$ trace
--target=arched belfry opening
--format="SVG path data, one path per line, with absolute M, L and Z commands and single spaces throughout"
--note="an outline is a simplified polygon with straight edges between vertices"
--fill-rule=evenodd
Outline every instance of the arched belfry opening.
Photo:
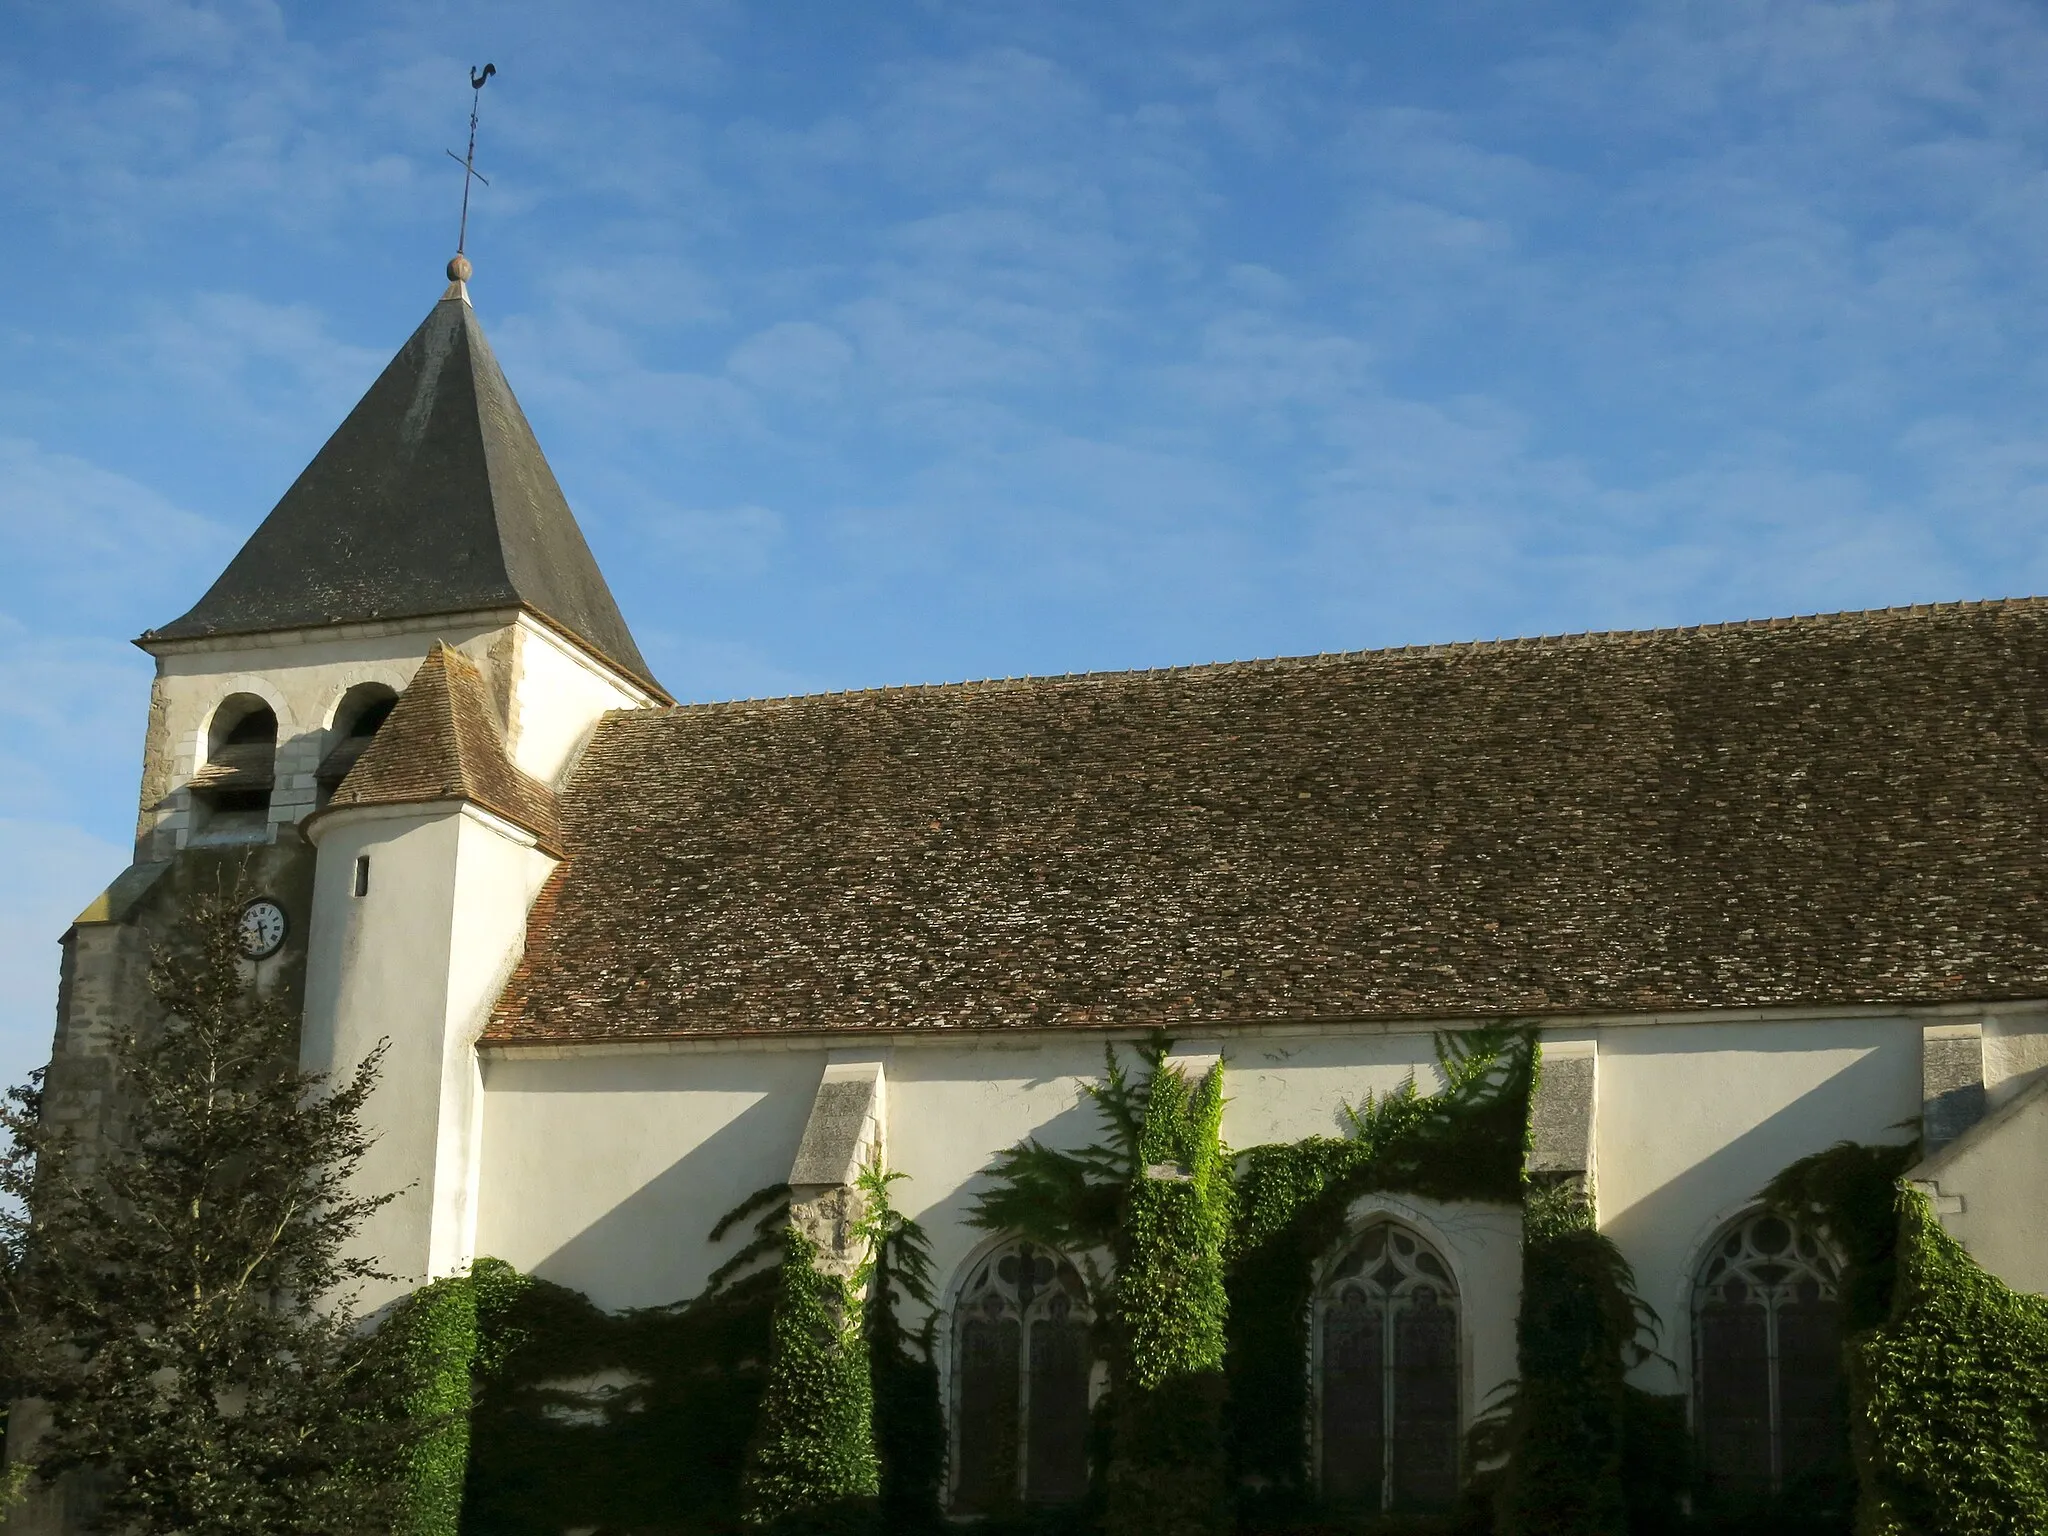
M 204 761 L 189 782 L 200 831 L 211 838 L 258 835 L 267 830 L 277 753 L 278 723 L 275 712 L 265 700 L 253 694 L 235 694 L 223 700 L 214 711 L 207 729 Z
M 319 803 L 324 806 L 342 780 L 365 751 L 396 705 L 397 692 L 383 683 L 363 683 L 348 689 L 337 708 L 327 735 L 327 749 L 315 774 Z

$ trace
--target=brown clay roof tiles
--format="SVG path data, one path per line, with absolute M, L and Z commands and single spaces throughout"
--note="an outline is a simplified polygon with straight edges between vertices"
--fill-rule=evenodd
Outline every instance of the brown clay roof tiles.
M 553 792 L 513 765 L 490 700 L 488 685 L 475 665 L 455 649 L 437 641 L 379 731 L 336 787 L 328 808 L 427 803 L 462 799 L 492 812 L 533 833 L 545 849 L 560 851 L 559 820 Z
M 2048 997 L 2048 602 L 2026 600 L 1758 623 L 638 711 L 607 716 L 561 799 L 567 861 L 534 919 L 525 960 L 487 1038 L 531 1043 L 843 1029 L 953 1030 L 1484 1016 Z

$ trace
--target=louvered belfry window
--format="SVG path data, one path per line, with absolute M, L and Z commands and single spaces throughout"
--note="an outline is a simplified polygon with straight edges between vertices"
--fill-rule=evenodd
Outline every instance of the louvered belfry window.
M 1777 1213 L 1759 1210 L 1740 1221 L 1717 1242 L 1697 1274 L 1694 1292 L 1695 1422 L 1709 1494 L 1724 1502 L 1749 1505 L 1824 1486 L 1842 1476 L 1845 1439 L 1838 1263 L 1821 1237 Z
M 1459 1299 L 1456 1285 L 1442 1257 L 1414 1231 L 1396 1222 L 1380 1220 L 1356 1235 L 1330 1268 L 1317 1300 L 1318 1459 L 1325 1498 L 1370 1509 L 1413 1511 L 1441 1510 L 1453 1504 L 1458 1490 L 1461 1380 Z
M 1013 1242 L 978 1262 L 961 1293 L 954 1314 L 955 1402 L 953 1508 L 959 1513 L 984 1513 L 1019 1503 L 1054 1504 L 1078 1501 L 1086 1494 L 1090 1380 L 1094 1359 L 1090 1335 L 1093 1316 L 1080 1272 L 1061 1255 L 1026 1242 Z

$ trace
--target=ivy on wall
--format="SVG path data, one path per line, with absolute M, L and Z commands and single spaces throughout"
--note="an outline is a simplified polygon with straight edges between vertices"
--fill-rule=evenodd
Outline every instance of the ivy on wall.
M 1851 1445 L 1856 1461 L 1858 1536 L 1980 1536 L 2048 1527 L 2048 1301 L 2013 1291 L 1974 1262 L 1942 1229 L 1924 1196 L 1900 1184 L 1917 1148 L 1842 1144 L 1787 1167 L 1764 1192 L 1773 1205 L 1822 1224 L 1846 1261 L 1842 1286 L 1850 1396 Z
M 941 1506 L 947 1447 L 933 1339 L 938 1324 L 929 1243 L 921 1227 L 893 1208 L 889 1186 L 904 1176 L 872 1166 L 861 1172 L 859 1185 L 867 1207 L 856 1234 L 867 1251 L 863 1316 L 873 1403 L 873 1431 L 879 1478 L 878 1514 L 880 1531 L 911 1535 L 945 1529 Z M 926 1319 L 916 1332 L 904 1328 L 899 1312 L 905 1307 L 923 1308 Z
M 2015 1292 L 1977 1265 L 1941 1227 L 1924 1195 L 1909 1189 L 1900 1194 L 1894 1302 L 1888 1322 L 1852 1345 L 1863 1454 L 1862 1529 L 1870 1536 L 1992 1536 L 1996 1533 L 2048 1531 L 2048 1299 Z
M 1443 1090 L 1423 1096 L 1412 1081 L 1347 1111 L 1348 1135 L 1255 1147 L 1236 1158 L 1236 1218 L 1227 1249 L 1228 1334 L 1226 1428 L 1234 1480 L 1261 1490 L 1252 1501 L 1271 1520 L 1304 1515 L 1314 1506 L 1308 1435 L 1308 1325 L 1317 1266 L 1343 1236 L 1350 1205 L 1367 1192 L 1396 1191 L 1449 1200 L 1520 1201 L 1535 1064 L 1534 1037 L 1503 1029 L 1440 1036 L 1436 1047 Z
M 1319 1510 L 1309 1474 L 1307 1329 L 1317 1265 L 1341 1237 L 1352 1202 L 1375 1189 L 1446 1199 L 1520 1203 L 1536 1058 L 1532 1035 L 1490 1029 L 1443 1037 L 1437 1044 L 1443 1091 L 1423 1096 L 1412 1081 L 1349 1112 L 1349 1135 L 1258 1147 L 1235 1157 L 1220 1143 L 1221 1071 L 1192 1084 L 1167 1061 L 1168 1042 L 1158 1037 L 1139 1051 L 1141 1071 L 1130 1075 L 1111 1049 L 1102 1081 L 1088 1088 L 1103 1118 L 1104 1139 L 1073 1152 L 1027 1141 L 999 1156 L 973 1218 L 983 1227 L 1018 1234 L 1078 1256 L 1105 1251 L 1116 1261 L 1107 1275 L 1091 1270 L 1102 1353 L 1111 1365 L 1104 1530 L 1110 1533 L 1239 1529 L 1350 1530 L 1359 1520 Z M 1624 1317 L 1627 1336 L 1610 1339 L 1617 1381 L 1641 1308 L 1630 1292 L 1617 1312 L 1596 1300 L 1595 1315 Z M 1374 1529 L 1448 1529 L 1446 1520 L 1370 1521 Z M 1467 1514 L 1491 1530 L 1491 1508 Z
M 853 1528 L 879 1489 L 879 1468 L 874 1445 L 867 1341 L 856 1283 L 819 1269 L 817 1245 L 794 1224 L 785 1229 L 781 1292 L 773 1315 L 769 1367 L 758 1427 L 749 1451 L 741 1491 L 742 1515 L 747 1525 L 787 1530 Z
M 1474 1451 L 1498 1467 L 1478 1480 L 1474 1496 L 1490 1504 L 1499 1536 L 1543 1536 L 1564 1531 L 1584 1536 L 1617 1536 L 1665 1528 L 1676 1518 L 1685 1469 L 1683 1441 L 1672 1447 L 1668 1435 L 1683 1424 L 1675 1399 L 1658 1400 L 1627 1385 L 1627 1372 L 1650 1356 L 1656 1319 L 1637 1294 L 1631 1269 L 1611 1240 L 1596 1230 L 1590 1201 L 1577 1183 L 1530 1187 L 1524 1205 L 1522 1288 L 1517 1324 L 1518 1381 L 1474 1434 Z
M 1227 1529 L 1230 1510 L 1221 1435 L 1227 1309 L 1223 1259 L 1234 1205 L 1221 1139 L 1223 1070 L 1220 1060 L 1194 1083 L 1179 1066 L 1152 1055 L 1138 1142 L 1138 1176 L 1129 1183 L 1114 1290 L 1121 1359 L 1113 1367 L 1112 1448 L 1106 1472 L 1106 1530 L 1116 1536 L 1195 1536 Z
M 1892 1315 L 1900 1222 L 1899 1181 L 1918 1156 L 1918 1144 L 1868 1145 L 1845 1142 L 1787 1165 L 1761 1192 L 1762 1200 L 1796 1218 L 1824 1229 L 1845 1263 L 1840 1286 L 1844 1332 L 1853 1336 L 1883 1325 Z
M 476 1290 L 469 1275 L 440 1279 L 411 1294 L 397 1307 L 379 1332 L 379 1343 L 387 1348 L 403 1390 L 399 1412 L 420 1429 L 405 1458 L 396 1536 L 458 1536 L 469 1453 L 471 1390 L 478 1335 Z
M 776 1269 L 745 1275 L 692 1302 L 607 1314 L 574 1291 L 519 1273 L 499 1261 L 484 1259 L 471 1272 L 478 1321 L 469 1460 L 461 1528 L 475 1536 L 554 1536 L 576 1528 L 650 1536 L 727 1536 L 740 1528 L 740 1476 L 759 1416 L 781 1277 Z
M 714 1229 L 719 1239 L 753 1216 L 752 1234 L 699 1298 L 672 1306 L 605 1314 L 579 1294 L 484 1258 L 466 1275 L 433 1282 L 396 1308 L 382 1331 L 403 1388 L 397 1411 L 433 1426 L 408 1472 L 403 1536 L 439 1536 L 461 1530 L 498 1536 L 552 1536 L 577 1527 L 648 1536 L 727 1536 L 745 1529 L 935 1531 L 946 1444 L 930 1347 L 931 1321 L 915 1332 L 901 1326 L 899 1308 L 931 1305 L 930 1257 L 924 1233 L 889 1203 L 891 1176 L 875 1169 L 862 1175 L 869 1206 L 859 1231 L 872 1256 L 846 1287 L 819 1272 L 806 1245 L 787 1228 L 787 1188 L 775 1185 L 744 1202 Z M 864 1289 L 870 1305 L 844 1306 L 847 1291 Z M 776 1389 L 796 1412 L 769 1413 Z
M 1133 1074 L 1111 1052 L 1092 1094 L 1106 1126 L 1103 1141 L 1074 1153 L 1026 1143 L 999 1158 L 976 1219 L 1082 1257 L 1112 1386 L 1095 1430 L 1096 1493 L 1087 1507 L 983 1522 L 985 1536 L 1015 1532 L 1434 1531 L 1496 1536 L 1652 1536 L 1697 1528 L 1679 1514 L 1689 1457 L 1682 1403 L 1627 1386 L 1654 1321 L 1577 1188 L 1524 1186 L 1528 1107 L 1541 1062 L 1527 1034 L 1478 1031 L 1439 1042 L 1444 1091 L 1424 1097 L 1411 1084 L 1349 1112 L 1349 1134 L 1230 1153 L 1220 1140 L 1221 1068 L 1191 1081 L 1153 1040 Z M 434 1423 L 410 1468 L 405 1536 L 439 1536 L 460 1529 L 517 1536 L 581 1527 L 636 1536 L 726 1536 L 742 1530 L 936 1532 L 946 1452 L 925 1236 L 890 1204 L 891 1174 L 864 1174 L 866 1265 L 844 1284 L 820 1269 L 808 1240 L 788 1225 L 785 1189 L 766 1189 L 720 1224 L 719 1237 L 752 1214 L 753 1236 L 696 1301 L 615 1315 L 494 1261 L 421 1291 L 391 1319 L 390 1338 L 405 1368 L 407 1415 Z M 1860 1536 L 1972 1536 L 2048 1527 L 2048 1301 L 2013 1293 L 1973 1264 L 1898 1180 L 1911 1148 L 1842 1146 L 1789 1167 L 1765 1193 L 1774 1204 L 1823 1224 L 1842 1253 L 1862 1492 Z M 1518 1381 L 1473 1432 L 1471 1493 L 1457 1517 L 1382 1521 L 1318 1508 L 1309 1476 L 1307 1322 L 1317 1264 L 1341 1238 L 1351 1202 L 1373 1189 L 1522 1205 L 1524 1233 Z

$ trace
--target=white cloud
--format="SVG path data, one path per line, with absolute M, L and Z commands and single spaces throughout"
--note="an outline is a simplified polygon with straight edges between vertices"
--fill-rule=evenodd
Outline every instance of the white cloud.
M 223 563 L 232 550 L 231 537 L 217 524 L 179 508 L 151 487 L 72 455 L 47 451 L 28 439 L 0 436 L 0 528 L 5 528 L 11 557 L 0 579 L 0 611 L 61 613 L 67 628 L 83 622 L 113 623 L 138 629 L 169 615 L 151 615 L 146 607 L 183 579 Z
M 855 353 L 844 337 L 828 327 L 805 321 L 783 321 L 751 335 L 732 350 L 726 366 L 735 377 L 765 392 L 807 399 L 829 398 L 838 392 Z
M 13 814 L 72 815 L 95 827 L 119 827 L 132 816 L 135 787 L 140 771 L 139 749 L 148 707 L 150 663 L 141 653 L 113 638 L 63 639 L 28 635 L 19 620 L 0 625 L 0 782 L 7 786 L 6 808 Z
M 774 510 L 757 505 L 711 510 L 676 510 L 643 514 L 639 523 L 655 547 L 672 556 L 691 573 L 712 579 L 731 580 L 758 576 L 768 568 L 785 536 L 784 519 Z
M 298 430 L 308 419 L 337 425 L 386 364 L 392 351 L 349 344 L 334 335 L 324 314 L 309 304 L 275 304 L 243 293 L 213 292 L 196 294 L 176 309 L 158 308 L 145 321 L 140 340 L 155 375 L 204 396 L 218 417 L 239 418 L 235 425 L 267 431 Z
M 716 280 L 700 267 L 683 259 L 647 252 L 599 264 L 579 262 L 561 268 L 547 282 L 559 312 L 578 314 L 606 324 L 644 326 L 696 326 L 722 322 L 729 317 Z

